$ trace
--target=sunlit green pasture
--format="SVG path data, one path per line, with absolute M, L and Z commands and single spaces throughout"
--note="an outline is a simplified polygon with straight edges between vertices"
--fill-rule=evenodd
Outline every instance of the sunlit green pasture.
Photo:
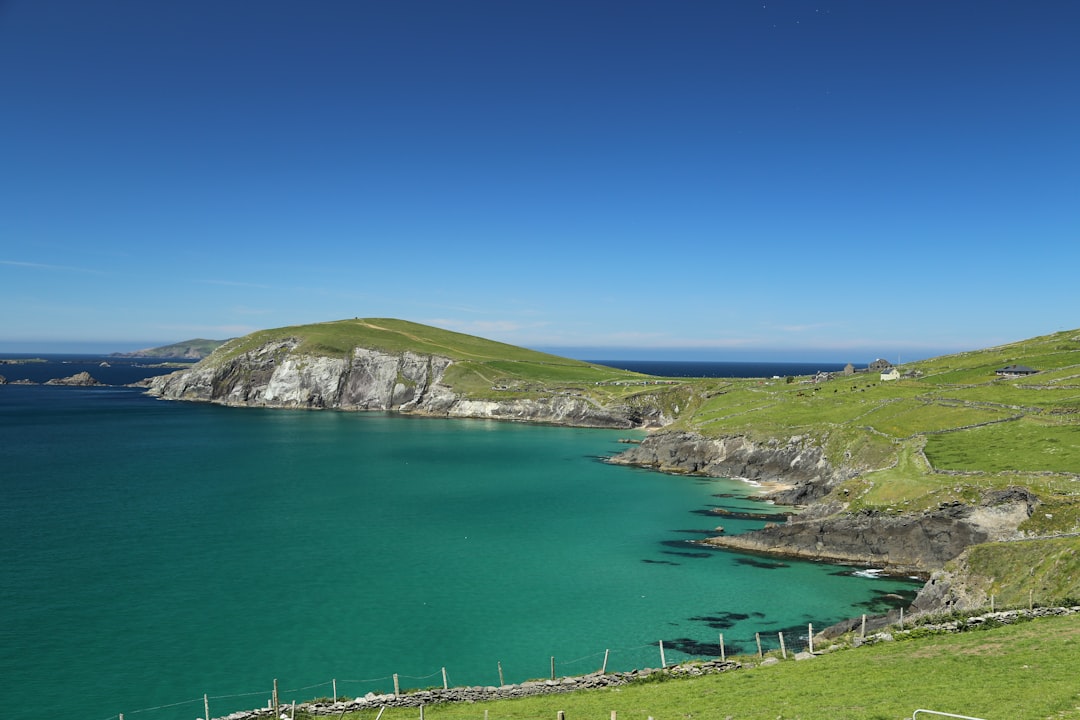
M 1019 421 L 974 428 L 958 432 L 930 436 L 927 441 L 925 452 L 932 465 L 938 469 L 988 472 L 992 473 L 1011 471 L 1080 473 L 1080 425 L 1074 424 L 1063 425 L 1048 424 L 1029 417 Z
M 853 720 L 910 718 L 917 708 L 980 718 L 1051 718 L 1069 720 L 1080 718 L 1080 688 L 1076 681 L 1076 661 L 1080 654 L 1080 616 L 1070 615 L 952 634 L 922 634 L 903 641 L 887 642 L 832 652 L 805 661 L 782 660 L 774 666 L 753 667 L 755 658 L 738 658 L 749 665 L 726 673 L 698 678 L 636 683 L 621 687 L 501 701 L 426 706 L 423 716 L 429 720 L 554 720 L 561 711 L 567 720 L 631 720 L 688 718 L 694 720 L 737 720 L 816 719 Z M 416 708 L 388 708 L 381 716 L 386 720 L 411 720 L 419 716 Z M 374 720 L 379 709 L 344 715 L 343 720 Z

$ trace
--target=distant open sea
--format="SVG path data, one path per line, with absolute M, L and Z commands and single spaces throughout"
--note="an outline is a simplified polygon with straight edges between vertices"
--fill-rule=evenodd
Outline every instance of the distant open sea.
M 361 413 L 253 409 L 155 400 L 123 384 L 169 370 L 141 367 L 147 360 L 48 355 L 43 363 L 0 365 L 0 376 L 41 381 L 85 371 L 111 386 L 90 388 L 7 384 L 0 387 L 0 667 L 6 713 L 26 718 L 59 712 L 58 702 L 88 720 L 190 720 L 203 714 L 204 693 L 212 716 L 265 705 L 277 678 L 283 702 L 338 695 L 392 691 L 395 672 L 404 688 L 441 685 L 443 667 L 451 684 L 498 684 L 501 666 L 506 683 L 547 676 L 554 656 L 558 675 L 594 672 L 610 650 L 609 669 L 658 666 L 661 639 L 669 662 L 717 654 L 720 632 L 730 653 L 752 650 L 755 632 L 771 648 L 783 630 L 789 648 L 802 646 L 809 622 L 817 628 L 863 612 L 883 611 L 918 590 L 916 581 L 868 576 L 856 568 L 715 551 L 693 543 L 722 524 L 729 534 L 758 527 L 782 510 L 759 500 L 756 488 L 742 481 L 672 476 L 602 462 L 644 433 Z M 717 508 L 761 517 L 716 516 Z M 791 374 L 770 363 L 765 374 Z

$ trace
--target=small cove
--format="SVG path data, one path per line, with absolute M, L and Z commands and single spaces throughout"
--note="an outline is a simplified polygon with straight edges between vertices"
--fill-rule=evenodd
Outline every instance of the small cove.
M 0 667 L 18 707 L 61 693 L 74 695 L 91 719 L 197 700 L 135 716 L 184 720 L 202 713 L 202 694 L 213 697 L 212 716 L 264 704 L 275 677 L 300 700 L 331 694 L 329 680 L 337 678 L 339 695 L 391 690 L 394 672 L 408 688 L 440 685 L 443 666 L 452 684 L 497 684 L 500 664 L 507 683 L 547 676 L 552 655 L 560 675 L 597 670 L 610 649 L 609 668 L 625 669 L 658 665 L 657 641 L 664 640 L 668 663 L 715 651 L 722 631 L 730 653 L 749 648 L 756 631 L 773 641 L 865 611 L 918 587 L 902 580 L 855 576 L 852 568 L 742 555 L 693 545 L 719 524 L 735 533 L 764 523 L 750 516 L 773 508 L 745 497 L 752 488 L 738 481 L 678 477 L 605 464 L 600 458 L 620 452 L 628 433 L 475 421 L 422 419 L 373 414 L 240 409 L 153 401 L 132 389 L 0 387 L 0 425 L 4 433 L 0 613 L 7 618 Z

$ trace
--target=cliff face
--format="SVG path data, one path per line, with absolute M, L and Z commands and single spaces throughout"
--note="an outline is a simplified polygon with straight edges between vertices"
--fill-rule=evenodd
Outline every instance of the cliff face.
M 346 358 L 295 353 L 297 339 L 268 344 L 224 362 L 211 358 L 188 369 L 152 379 L 147 393 L 166 399 L 200 401 L 229 405 L 261 407 L 358 410 L 379 410 L 446 417 L 479 418 L 541 422 L 587 427 L 632 428 L 652 421 L 649 413 L 622 407 L 603 407 L 581 397 L 567 396 L 499 401 L 464 399 L 443 382 L 446 370 L 453 362 L 447 357 L 409 352 L 391 353 L 358 347 Z
M 834 468 L 826 459 L 822 450 L 807 437 L 795 436 L 785 440 L 773 439 L 763 443 L 756 443 L 744 437 L 707 438 L 688 432 L 662 432 L 651 436 L 613 459 L 615 463 L 647 467 L 663 472 L 698 474 L 714 477 L 731 477 L 757 481 L 784 483 L 787 488 L 772 493 L 771 497 L 785 504 L 805 504 L 826 495 L 831 487 L 856 473 L 854 468 Z

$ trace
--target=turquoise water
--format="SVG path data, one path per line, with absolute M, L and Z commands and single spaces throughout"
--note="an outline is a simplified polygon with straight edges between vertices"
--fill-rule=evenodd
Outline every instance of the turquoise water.
M 275 677 L 286 701 L 331 695 L 333 678 L 340 696 L 392 690 L 395 672 L 404 688 L 441 685 L 444 666 L 451 684 L 498 684 L 500 663 L 507 683 L 548 676 L 553 655 L 560 675 L 596 671 L 610 649 L 609 669 L 657 666 L 661 639 L 669 662 L 716 653 L 721 631 L 729 653 L 751 649 L 755 631 L 773 648 L 782 629 L 791 647 L 810 621 L 817 627 L 882 607 L 884 594 L 914 592 L 913 582 L 855 576 L 851 569 L 706 550 L 689 543 L 722 522 L 729 533 L 760 526 L 763 521 L 710 517 L 709 507 L 768 512 L 746 483 L 670 476 L 601 462 L 625 447 L 616 441 L 634 433 L 369 414 L 240 409 L 150 400 L 133 390 L 7 386 L 0 387 L 0 552 L 0 671 L 8 712 L 29 717 L 36 702 L 76 701 L 90 720 L 114 717 L 188 720 L 202 714 L 203 694 L 211 696 L 211 716 L 265 704 Z

